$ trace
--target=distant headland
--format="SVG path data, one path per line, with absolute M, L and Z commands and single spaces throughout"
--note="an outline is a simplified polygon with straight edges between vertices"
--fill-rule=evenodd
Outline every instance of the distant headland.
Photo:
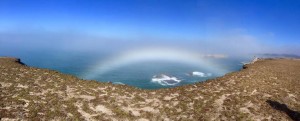
M 27 66 L 19 59 L 7 57 L 0 57 L 0 119 L 3 120 L 17 119 L 26 120 L 131 120 L 145 121 L 152 120 L 231 120 L 300 120 L 300 106 L 299 102 L 300 98 L 300 59 L 258 59 L 253 63 L 245 65 L 241 71 L 229 73 L 224 76 L 193 84 L 171 88 L 152 90 L 146 90 L 126 85 L 107 83 L 90 80 L 83 80 L 73 76 L 65 74 L 52 70 L 36 68 Z

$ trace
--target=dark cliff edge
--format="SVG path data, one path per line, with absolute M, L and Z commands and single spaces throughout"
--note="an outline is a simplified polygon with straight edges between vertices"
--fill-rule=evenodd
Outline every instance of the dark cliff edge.
M 108 120 L 211 120 L 298 120 L 299 116 L 300 106 L 299 102 L 300 98 L 300 59 L 259 59 L 253 63 L 244 65 L 241 71 L 229 73 L 221 77 L 193 84 L 170 88 L 154 90 L 146 90 L 124 85 L 118 85 L 90 80 L 82 80 L 76 77 L 51 70 L 31 67 L 25 65 L 19 58 L 0 57 L 0 119 L 3 120 Z
M 18 58 L 16 58 L 15 62 L 20 64 L 26 66 L 26 64 L 20 61 L 22 60 Z
M 0 58 L 2 61 L 3 62 L 9 63 L 14 62 L 17 64 L 23 65 L 26 66 L 26 64 L 22 62 L 20 58 L 10 57 L 0 57 Z

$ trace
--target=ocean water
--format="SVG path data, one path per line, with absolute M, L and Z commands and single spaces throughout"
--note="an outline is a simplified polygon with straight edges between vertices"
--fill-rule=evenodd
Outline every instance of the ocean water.
M 105 73 L 97 74 L 91 78 L 84 76 L 92 70 L 89 68 L 93 68 L 97 62 L 105 59 L 108 56 L 104 54 L 100 54 L 96 56 L 93 54 L 89 55 L 85 53 L 54 53 L 36 52 L 34 53 L 24 53 L 16 55 L 16 57 L 20 57 L 23 62 L 28 65 L 40 68 L 45 68 L 59 71 L 66 74 L 70 74 L 78 77 L 82 79 L 90 79 L 99 81 L 104 82 L 111 82 L 117 84 L 124 84 L 141 88 L 146 89 L 153 89 L 166 88 L 183 85 L 190 84 L 221 76 L 227 73 L 240 70 L 242 67 L 241 61 L 242 62 L 248 61 L 250 59 L 232 58 L 212 59 L 208 60 L 219 65 L 227 71 L 223 73 L 217 73 L 207 69 L 200 66 L 196 67 L 192 65 L 181 63 L 162 61 L 147 61 L 134 63 L 118 67 L 113 68 Z

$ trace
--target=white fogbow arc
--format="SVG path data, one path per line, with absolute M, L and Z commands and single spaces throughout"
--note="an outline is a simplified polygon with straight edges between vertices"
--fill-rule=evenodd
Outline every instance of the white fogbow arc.
M 104 74 L 105 73 L 116 68 L 122 67 L 123 66 L 146 61 L 163 61 L 179 63 L 187 64 L 204 68 L 209 70 L 215 73 L 219 73 L 223 74 L 227 71 L 222 67 L 215 63 L 210 62 L 206 57 L 205 55 L 202 55 L 198 53 L 182 50 L 178 49 L 158 48 L 147 48 L 145 49 L 139 49 L 128 51 L 125 52 L 116 56 L 103 61 L 101 61 L 95 64 L 86 72 L 89 72 L 82 76 L 88 79 L 92 79 L 98 75 Z

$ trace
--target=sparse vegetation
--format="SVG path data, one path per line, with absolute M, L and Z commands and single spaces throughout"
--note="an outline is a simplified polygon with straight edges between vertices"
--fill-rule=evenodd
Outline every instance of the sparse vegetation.
M 126 120 L 208 120 L 291 120 L 285 113 L 275 110 L 265 102 L 268 100 L 274 100 L 286 104 L 291 110 L 300 111 L 299 97 L 300 93 L 300 84 L 299 80 L 300 76 L 300 60 L 284 59 L 278 59 L 260 60 L 252 64 L 244 66 L 247 68 L 240 71 L 227 74 L 225 76 L 199 83 L 172 88 L 153 90 L 145 90 L 125 85 L 116 85 L 109 83 L 104 83 L 91 80 L 82 80 L 70 75 L 66 75 L 52 70 L 34 68 L 19 64 L 19 60 L 12 58 L 0 58 L 0 119 L 48 120 Z

